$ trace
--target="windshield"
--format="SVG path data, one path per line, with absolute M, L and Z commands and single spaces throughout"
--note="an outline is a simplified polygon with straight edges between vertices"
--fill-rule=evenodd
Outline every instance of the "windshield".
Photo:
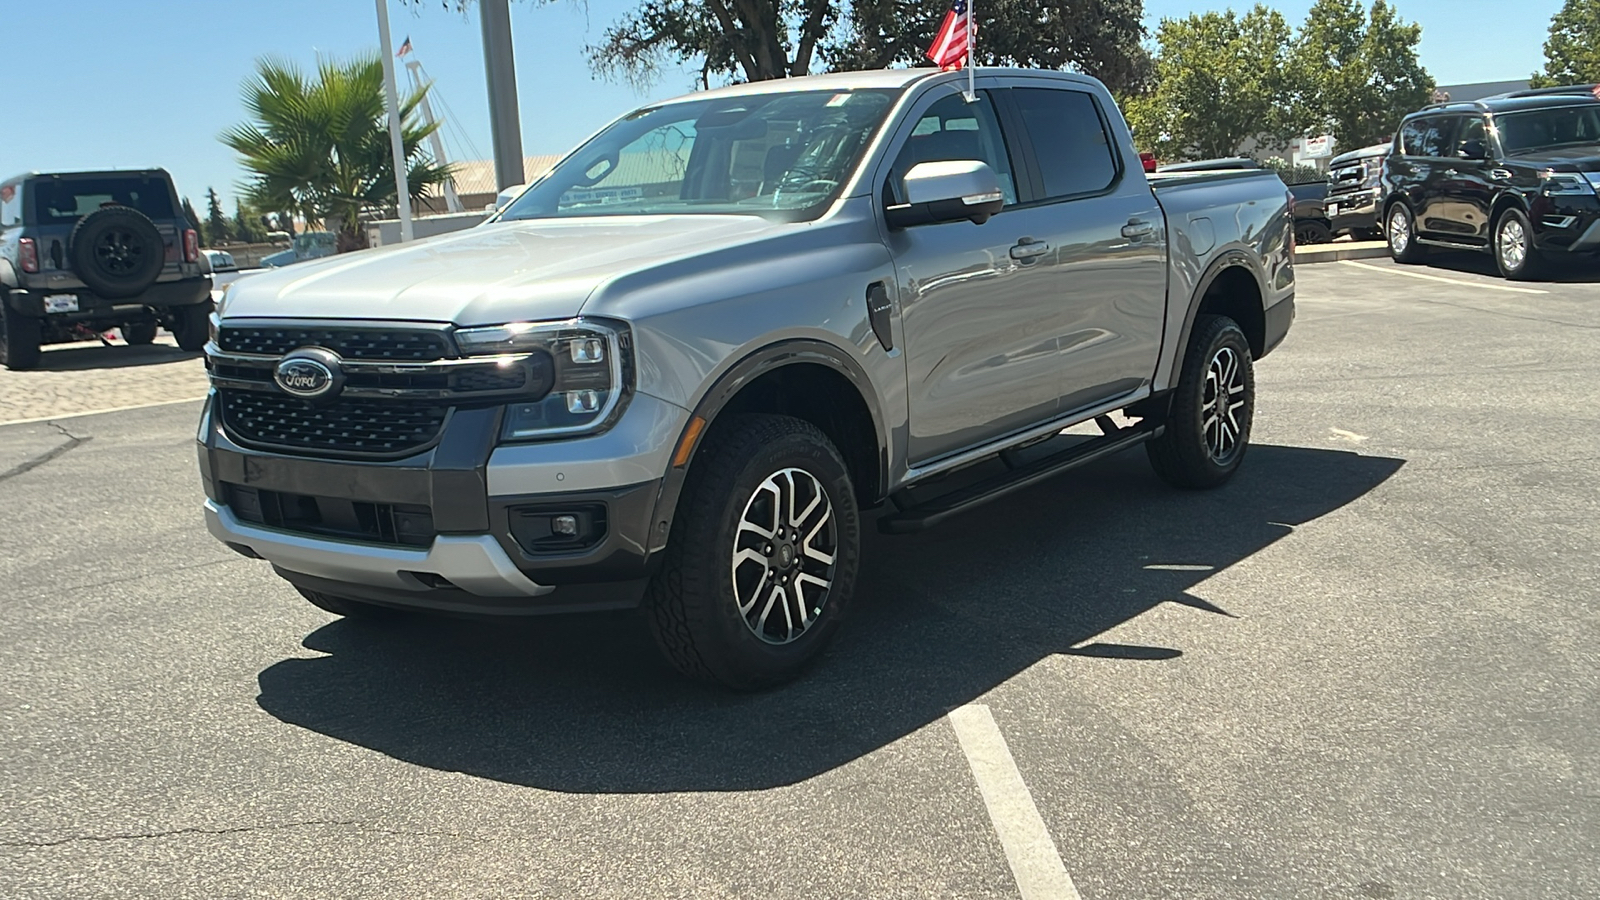
M 1495 120 L 1502 148 L 1508 154 L 1512 154 L 1569 145 L 1600 143 L 1600 104 L 1592 105 L 1586 104 L 1500 115 Z
M 809 91 L 687 101 L 641 110 L 617 122 L 575 152 L 511 204 L 501 216 L 501 220 L 554 217 L 681 214 L 749 214 L 790 221 L 815 217 L 848 177 L 891 104 L 895 94 L 885 91 Z

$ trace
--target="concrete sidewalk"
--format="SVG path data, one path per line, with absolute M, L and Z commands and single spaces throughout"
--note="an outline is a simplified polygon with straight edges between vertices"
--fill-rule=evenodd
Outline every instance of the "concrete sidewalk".
M 1386 241 L 1371 241 L 1363 242 L 1351 241 L 1349 242 L 1335 242 L 1305 246 L 1297 246 L 1295 253 L 1295 262 L 1301 264 L 1377 258 L 1387 257 L 1389 252 Z

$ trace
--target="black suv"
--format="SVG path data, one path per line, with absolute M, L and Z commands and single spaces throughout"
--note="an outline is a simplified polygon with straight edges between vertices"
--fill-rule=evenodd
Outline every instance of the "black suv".
M 83 340 L 116 326 L 129 344 L 149 344 L 160 326 L 166 326 L 183 350 L 198 351 L 206 344 L 209 327 L 211 279 L 201 263 L 196 226 L 184 218 L 170 176 L 162 169 L 23 175 L 0 182 L 0 364 L 18 370 L 38 364 L 41 345 Z
M 1405 117 L 1383 169 L 1384 219 L 1391 256 L 1403 264 L 1421 262 L 1430 246 L 1491 252 L 1505 278 L 1537 278 L 1551 257 L 1600 251 L 1600 204 L 1595 187 L 1600 181 L 1600 100 L 1593 85 L 1523 91 L 1477 101 L 1437 104 Z
M 1334 236 L 1347 233 L 1357 240 L 1378 240 L 1384 235 L 1379 224 L 1379 207 L 1382 194 L 1381 181 L 1384 161 L 1392 149 L 1390 142 L 1347 152 L 1334 157 L 1329 163 L 1330 181 L 1326 201 L 1326 212 Z

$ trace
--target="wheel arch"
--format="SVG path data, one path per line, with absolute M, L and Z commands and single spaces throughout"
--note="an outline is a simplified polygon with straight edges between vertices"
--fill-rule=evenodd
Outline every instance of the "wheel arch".
M 1243 250 L 1224 251 L 1211 265 L 1198 282 L 1190 301 L 1176 350 L 1174 372 L 1181 371 L 1196 320 L 1201 314 L 1212 313 L 1227 315 L 1235 320 L 1247 337 L 1254 357 L 1258 359 L 1266 355 L 1265 314 L 1265 299 L 1268 293 L 1264 275 Z
M 843 456 L 856 487 L 857 498 L 863 508 L 879 505 L 886 494 L 888 479 L 888 437 L 880 403 L 865 370 L 848 353 L 822 341 L 799 339 L 779 342 L 754 350 L 732 366 L 702 395 L 674 445 L 675 452 L 661 486 L 652 520 L 651 552 L 665 546 L 686 478 L 707 437 L 732 416 L 747 412 L 765 412 L 796 416 L 822 429 Z
M 1509 191 L 1501 193 L 1494 201 L 1490 210 L 1488 224 L 1489 231 L 1488 238 L 1489 247 L 1494 247 L 1495 231 L 1498 227 L 1501 216 L 1509 209 L 1517 209 L 1528 217 L 1529 211 L 1526 200 L 1519 194 Z

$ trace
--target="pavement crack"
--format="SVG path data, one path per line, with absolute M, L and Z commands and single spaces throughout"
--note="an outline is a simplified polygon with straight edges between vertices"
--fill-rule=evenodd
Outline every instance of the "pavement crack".
M 40 849 L 54 848 L 79 843 L 100 843 L 120 841 L 149 840 L 193 835 L 212 836 L 281 831 L 312 827 L 355 828 L 365 832 L 404 837 L 440 837 L 463 838 L 475 841 L 482 840 L 464 833 L 426 830 L 411 831 L 373 826 L 358 820 L 312 819 L 292 822 L 219 828 L 191 827 L 158 831 L 117 833 L 101 835 L 77 835 L 51 840 L 16 840 L 0 841 L 0 847 L 9 848 Z
M 57 430 L 67 441 L 0 474 L 1 482 L 33 470 L 62 456 L 93 438 L 87 436 L 80 437 L 73 434 L 64 427 L 54 422 L 46 422 L 47 425 Z

